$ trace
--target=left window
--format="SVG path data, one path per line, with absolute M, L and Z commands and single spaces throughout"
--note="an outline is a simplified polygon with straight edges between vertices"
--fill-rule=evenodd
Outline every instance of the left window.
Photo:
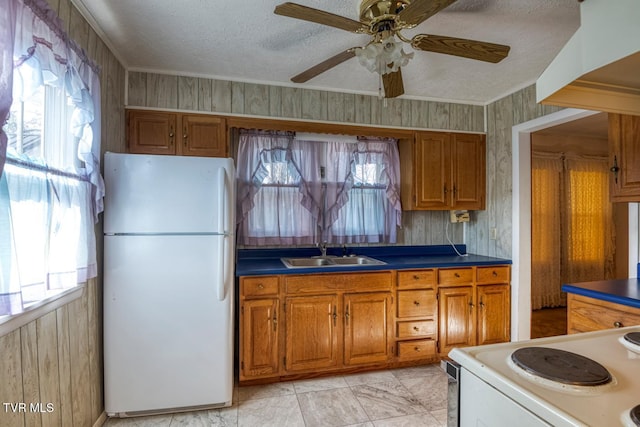
M 87 265 L 95 264 L 95 238 L 93 233 L 91 184 L 82 173 L 77 155 L 79 139 L 72 135 L 71 122 L 74 106 L 61 88 L 43 85 L 23 99 L 14 99 L 7 122 L 3 128 L 8 138 L 7 159 L 0 182 L 0 265 L 0 315 L 14 314 L 76 286 L 87 279 Z

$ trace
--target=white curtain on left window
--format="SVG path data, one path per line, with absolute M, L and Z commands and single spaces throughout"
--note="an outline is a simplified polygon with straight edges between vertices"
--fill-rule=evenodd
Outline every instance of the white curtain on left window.
M 0 31 L 0 47 L 12 47 L 0 53 L 13 52 L 13 67 L 0 67 L 0 82 L 9 82 L 12 86 L 11 98 L 7 98 L 7 91 L 0 91 L 0 111 L 4 125 L 0 140 L 0 166 L 0 316 L 19 313 L 31 304 L 44 300 L 97 275 L 96 248 L 94 225 L 101 210 L 104 187 L 99 171 L 100 145 L 100 96 L 99 69 L 66 33 L 63 24 L 45 0 L 7 0 L 5 13 L 0 13 L 0 28 L 11 28 L 13 31 Z M 25 140 L 23 125 L 30 112 L 20 117 L 20 126 L 16 126 L 15 115 L 22 115 L 25 103 L 44 86 L 40 130 L 33 140 Z M 4 124 L 5 107 L 12 97 L 11 115 Z M 40 147 L 31 151 L 24 148 L 35 144 Z M 8 149 L 3 143 L 8 134 Z

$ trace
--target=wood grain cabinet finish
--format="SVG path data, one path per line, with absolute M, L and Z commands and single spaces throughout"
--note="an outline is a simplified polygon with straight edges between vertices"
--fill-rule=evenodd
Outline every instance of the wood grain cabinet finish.
M 321 370 L 344 369 L 356 366 L 386 363 L 392 358 L 392 345 L 393 305 L 391 292 L 393 283 L 391 271 L 383 272 L 332 274 L 318 274 L 285 276 L 286 300 L 285 374 L 305 372 L 317 372 Z
M 398 361 L 417 360 L 421 359 L 428 360 L 436 357 L 437 327 L 436 276 L 436 269 L 401 271 L 397 272 L 397 285 L 396 298 L 397 302 L 396 323 L 396 355 Z
M 615 202 L 640 202 L 640 116 L 614 114 L 609 113 L 609 153 L 611 200 Z
M 640 309 L 597 299 L 569 293 L 567 297 L 568 306 L 567 315 L 567 329 L 569 334 L 594 331 L 636 325 L 640 325 Z
M 439 345 L 439 353 L 444 356 L 455 347 L 479 345 L 510 341 L 510 266 L 484 266 L 480 267 L 443 269 L 438 269 Z
M 240 357 L 240 380 L 275 377 L 280 374 L 279 351 L 281 320 L 279 295 L 279 278 L 275 276 L 266 276 L 262 277 L 245 277 L 240 279 L 240 313 L 239 317 L 240 339 L 239 343 Z
M 161 111 L 141 110 L 127 110 L 127 145 L 129 153 L 215 157 L 227 157 L 226 125 L 225 118 L 202 114 L 187 114 Z
M 415 141 L 401 140 L 399 144 L 401 167 L 401 195 L 404 210 L 443 210 L 460 209 L 477 210 L 485 208 L 486 143 L 484 135 L 440 132 L 415 132 Z

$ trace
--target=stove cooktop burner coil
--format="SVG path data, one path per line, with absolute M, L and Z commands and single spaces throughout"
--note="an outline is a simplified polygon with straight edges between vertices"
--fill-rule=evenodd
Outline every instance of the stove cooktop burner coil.
M 640 405 L 638 405 L 631 409 L 629 414 L 631 419 L 634 423 L 635 425 L 640 427 Z
M 597 362 L 581 355 L 563 350 L 545 347 L 524 347 L 512 352 L 511 358 L 515 365 L 529 373 L 546 379 L 564 384 L 582 386 L 597 386 L 610 383 L 613 378 L 607 369 Z
M 624 338 L 625 340 L 633 344 L 640 346 L 640 332 L 630 332 L 626 334 L 625 333 Z

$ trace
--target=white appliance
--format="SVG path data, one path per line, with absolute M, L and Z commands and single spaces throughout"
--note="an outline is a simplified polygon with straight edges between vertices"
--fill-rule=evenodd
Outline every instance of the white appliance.
M 453 349 L 448 356 L 461 366 L 459 380 L 459 425 L 463 427 L 484 425 L 493 427 L 512 426 L 573 426 L 610 427 L 616 426 L 636 427 L 631 415 L 631 410 L 640 411 L 640 346 L 629 344 L 625 337 L 634 335 L 637 340 L 640 325 L 624 328 L 476 347 Z M 560 383 L 539 377 L 513 363 L 512 353 L 527 348 L 569 352 L 598 364 L 610 374 L 610 380 L 587 386 Z M 570 361 L 565 357 L 556 358 L 549 356 L 545 363 L 557 372 L 563 373 L 576 370 L 595 375 L 598 370 L 593 367 Z
M 107 415 L 120 417 L 228 406 L 232 403 L 233 375 L 233 341 L 235 185 L 233 159 L 106 153 L 104 163 L 105 186 L 104 239 L 104 356 L 105 411 Z

